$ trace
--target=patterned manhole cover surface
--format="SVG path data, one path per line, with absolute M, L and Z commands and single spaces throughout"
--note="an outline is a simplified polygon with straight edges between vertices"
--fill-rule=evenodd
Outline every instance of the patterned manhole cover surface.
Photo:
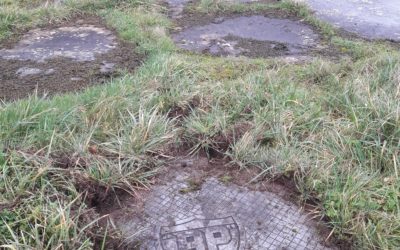
M 136 242 L 140 242 L 140 249 L 169 250 L 200 250 L 207 249 L 211 250 L 252 249 L 330 249 L 323 245 L 323 238 L 319 235 L 314 222 L 295 205 L 282 199 L 273 193 L 253 191 L 232 184 L 226 185 L 215 178 L 209 178 L 196 190 L 191 190 L 191 185 L 187 175 L 183 174 L 165 185 L 155 187 L 144 205 L 144 216 L 127 221 L 119 222 L 119 226 L 126 235 L 127 239 Z

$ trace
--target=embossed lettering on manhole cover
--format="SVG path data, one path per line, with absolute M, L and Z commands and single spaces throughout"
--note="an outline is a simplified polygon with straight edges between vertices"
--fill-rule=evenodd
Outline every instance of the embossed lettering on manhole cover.
M 161 243 L 162 250 L 209 250 L 230 249 L 235 250 L 239 249 L 240 241 L 240 235 L 239 228 L 233 217 L 229 217 L 225 218 L 208 220 L 197 219 L 174 226 L 161 227 L 160 235 Z

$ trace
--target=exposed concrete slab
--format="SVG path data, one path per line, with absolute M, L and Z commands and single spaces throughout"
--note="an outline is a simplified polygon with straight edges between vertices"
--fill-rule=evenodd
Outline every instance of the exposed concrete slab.
M 305 2 L 315 11 L 318 17 L 339 27 L 351 32 L 354 32 L 365 38 L 374 39 L 389 39 L 397 41 L 400 41 L 400 2 L 397 0 L 296 0 L 299 2 Z
M 0 58 L 4 59 L 23 60 L 31 60 L 41 62 L 58 57 L 63 57 L 75 60 L 76 61 L 91 61 L 95 60 L 95 55 L 106 53 L 117 46 L 116 38 L 111 31 L 93 26 L 84 26 L 82 27 L 63 27 L 52 30 L 42 30 L 38 29 L 28 32 L 14 48 L 10 49 L 4 49 L 0 50 Z
M 202 26 L 198 26 L 190 27 L 173 36 L 174 41 L 183 49 L 199 52 L 207 52 L 216 55 L 222 54 L 227 55 L 239 55 L 252 50 L 257 49 L 263 52 L 271 50 L 271 54 L 285 54 L 290 55 L 303 53 L 316 46 L 318 37 L 309 26 L 298 21 L 294 21 L 287 19 L 277 19 L 256 15 L 254 16 L 246 16 L 231 18 L 218 17 L 209 24 Z
M 165 184 L 154 187 L 144 203 L 144 211 L 130 219 L 120 218 L 116 221 L 117 227 L 121 229 L 127 241 L 136 242 L 140 249 L 153 250 L 198 250 L 207 249 L 211 250 L 283 249 L 330 249 L 322 244 L 323 240 L 319 234 L 314 222 L 296 206 L 292 203 L 284 200 L 273 193 L 254 191 L 232 184 L 225 185 L 213 177 L 207 177 L 201 185 L 195 186 L 191 183 L 190 174 L 179 171 L 173 174 L 173 181 L 169 181 Z

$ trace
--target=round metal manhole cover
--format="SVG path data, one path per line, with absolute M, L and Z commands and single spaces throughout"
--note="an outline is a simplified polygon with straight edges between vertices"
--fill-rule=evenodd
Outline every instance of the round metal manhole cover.
M 144 203 L 144 212 L 141 216 L 128 220 L 123 219 L 117 222 L 118 226 L 129 240 L 133 242 L 140 242 L 140 249 L 163 250 L 210 250 L 285 249 L 332 249 L 325 246 L 323 237 L 319 234 L 315 223 L 295 205 L 290 202 L 284 200 L 273 193 L 254 191 L 232 184 L 226 185 L 213 177 L 206 179 L 198 189 L 192 187 L 185 174 L 181 174 L 167 184 L 155 187 Z

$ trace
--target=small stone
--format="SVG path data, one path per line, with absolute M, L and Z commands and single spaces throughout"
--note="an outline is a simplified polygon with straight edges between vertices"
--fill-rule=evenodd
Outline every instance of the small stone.
M 56 5 L 56 6 L 64 4 L 65 0 L 54 0 L 54 5 Z
M 213 22 L 213 23 L 217 24 L 221 23 L 226 19 L 223 17 L 217 17 L 219 18 L 215 18 Z
M 16 73 L 20 78 L 26 77 L 29 76 L 36 75 L 42 73 L 42 70 L 37 68 L 21 67 L 23 68 L 18 69 Z
M 55 73 L 55 70 L 53 69 L 49 69 L 45 71 L 44 74 L 46 75 L 50 75 Z
M 182 168 L 191 167 L 193 166 L 193 161 L 191 160 L 181 160 L 180 163 L 180 165 Z
M 79 81 L 84 80 L 80 77 L 73 77 L 72 76 L 71 81 Z
M 286 44 L 278 43 L 279 44 L 274 44 L 272 47 L 273 49 L 278 50 L 288 50 L 288 46 Z
M 103 74 L 110 74 L 114 72 L 115 63 L 111 63 L 103 62 L 100 68 L 100 72 Z

